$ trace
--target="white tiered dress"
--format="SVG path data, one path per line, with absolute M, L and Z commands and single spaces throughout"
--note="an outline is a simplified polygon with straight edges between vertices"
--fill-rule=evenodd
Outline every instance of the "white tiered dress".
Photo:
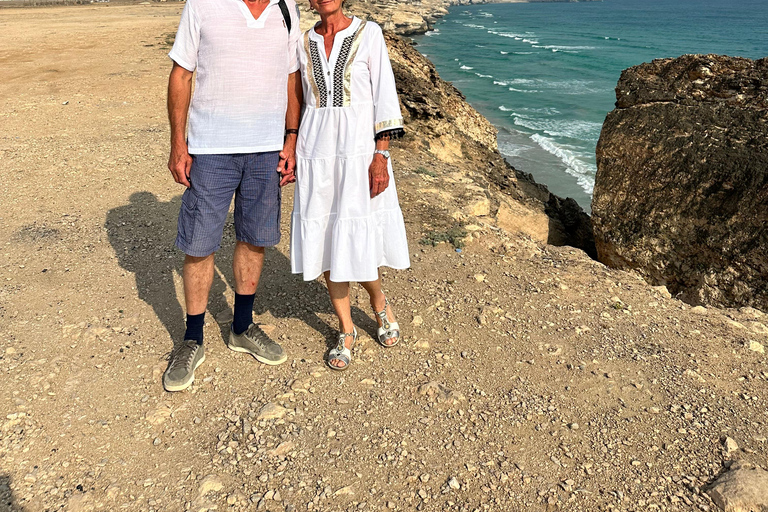
M 323 39 L 312 28 L 305 33 L 298 50 L 304 95 L 304 108 L 297 144 L 297 177 L 291 226 L 291 264 L 293 273 L 301 273 L 307 282 L 330 270 L 330 279 L 335 282 L 363 282 L 377 280 L 380 265 L 402 270 L 410 266 L 405 227 L 396 191 L 391 162 L 388 163 L 389 187 L 377 196 L 371 199 L 368 170 L 374 155 L 376 133 L 403 127 L 394 78 L 382 32 L 377 24 L 353 18 L 352 25 L 336 34 L 330 58 L 326 58 Z

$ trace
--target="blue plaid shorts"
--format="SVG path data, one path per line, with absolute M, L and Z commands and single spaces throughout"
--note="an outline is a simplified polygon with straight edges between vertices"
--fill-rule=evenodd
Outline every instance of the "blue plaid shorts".
M 279 151 L 270 152 L 241 154 L 192 155 L 193 161 L 190 173 L 190 187 L 184 192 L 178 220 L 178 230 L 175 245 L 187 255 L 198 257 L 207 256 L 220 248 L 223 231 L 233 194 L 235 198 L 234 222 L 237 240 L 259 247 L 275 246 L 280 240 L 280 212 L 281 208 L 280 175 L 276 170 L 279 159 Z

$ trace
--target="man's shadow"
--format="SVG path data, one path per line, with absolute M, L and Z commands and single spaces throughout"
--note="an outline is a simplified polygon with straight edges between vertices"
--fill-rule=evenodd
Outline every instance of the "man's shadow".
M 24 512 L 25 508 L 18 504 L 16 499 L 11 489 L 11 477 L 4 474 L 0 474 L 0 512 Z
M 184 255 L 174 247 L 177 219 L 181 202 L 181 195 L 167 202 L 158 201 L 155 195 L 149 192 L 137 192 L 130 195 L 129 204 L 112 209 L 107 214 L 105 225 L 109 239 L 121 267 L 135 275 L 138 297 L 151 306 L 174 343 L 181 343 L 185 330 L 185 315 L 177 294 L 174 275 L 181 276 Z M 217 312 L 226 307 L 225 291 L 226 284 L 216 271 L 209 301 L 209 310 Z
M 176 234 L 181 195 L 167 202 L 159 201 L 154 194 L 144 191 L 130 195 L 129 204 L 112 209 L 108 212 L 105 224 L 109 239 L 121 267 L 135 275 L 138 297 L 151 306 L 174 343 L 181 343 L 185 330 L 185 315 L 176 290 L 174 275 L 181 276 L 184 256 L 173 244 Z M 317 281 L 304 282 L 301 276 L 291 274 L 289 259 L 278 250 L 270 248 L 267 252 L 254 306 L 255 313 L 260 316 L 268 312 L 274 317 L 282 319 L 295 318 L 300 319 L 324 338 L 328 348 L 335 346 L 336 325 L 328 325 L 318 314 L 332 314 L 333 310 L 325 287 Z M 231 212 L 225 227 L 221 248 L 216 254 L 216 267 L 207 309 L 213 316 L 232 307 L 227 304 L 225 293 L 228 287 L 234 290 L 232 266 L 235 238 Z M 375 335 L 376 322 L 360 308 L 353 307 L 353 319 L 358 327 Z M 229 336 L 229 325 L 224 323 L 221 327 L 222 340 Z M 363 290 L 361 301 L 367 303 L 367 295 Z M 355 301 L 354 287 L 351 293 Z

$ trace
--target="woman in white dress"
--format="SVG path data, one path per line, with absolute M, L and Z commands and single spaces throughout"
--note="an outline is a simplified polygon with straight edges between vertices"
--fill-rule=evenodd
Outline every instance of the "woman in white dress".
M 380 265 L 402 270 L 410 266 L 405 228 L 394 182 L 388 148 L 390 139 L 403 133 L 403 123 L 392 70 L 382 32 L 378 24 L 344 16 L 341 0 L 311 0 L 311 5 L 320 14 L 321 22 L 305 33 L 298 52 L 301 69 L 304 105 L 296 152 L 296 185 L 291 227 L 291 261 L 293 273 L 302 273 L 306 282 L 324 274 L 332 303 L 339 320 L 340 333 L 337 346 L 329 352 L 328 363 L 332 369 L 343 370 L 349 366 L 357 332 L 352 322 L 349 295 L 349 281 L 359 282 L 367 291 L 379 325 L 377 341 L 385 347 L 395 346 L 401 335 L 394 314 L 381 289 Z

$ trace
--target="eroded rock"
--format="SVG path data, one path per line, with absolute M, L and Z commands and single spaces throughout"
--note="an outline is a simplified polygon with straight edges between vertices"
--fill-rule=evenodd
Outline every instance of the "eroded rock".
M 768 512 L 768 471 L 752 466 L 744 465 L 738 465 L 721 476 L 712 484 L 707 492 L 718 507 L 725 512 Z
M 690 303 L 768 308 L 768 265 L 765 256 L 768 246 L 768 59 L 752 60 L 713 55 L 686 55 L 676 59 L 661 59 L 625 70 L 616 88 L 617 108 L 608 114 L 597 147 L 597 173 L 592 209 L 596 243 L 600 261 L 614 267 L 637 270 L 653 285 L 666 285 L 671 293 Z

